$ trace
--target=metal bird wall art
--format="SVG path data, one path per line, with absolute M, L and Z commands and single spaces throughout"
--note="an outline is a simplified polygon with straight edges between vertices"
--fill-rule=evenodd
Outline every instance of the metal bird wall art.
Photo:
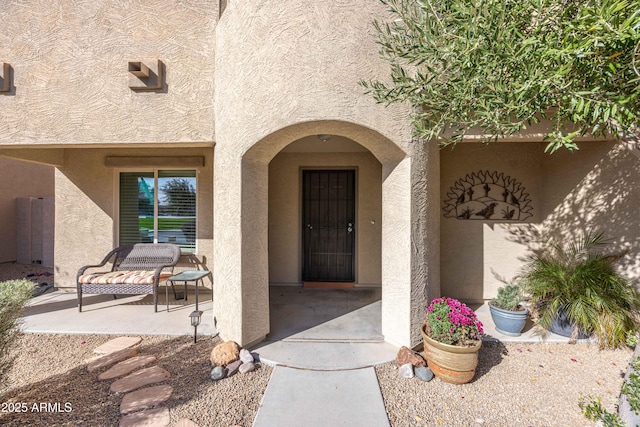
M 455 182 L 446 195 L 443 210 L 444 217 L 464 220 L 523 221 L 533 216 L 533 209 L 530 198 L 523 185 L 514 178 L 497 171 L 478 171 L 469 174 Z

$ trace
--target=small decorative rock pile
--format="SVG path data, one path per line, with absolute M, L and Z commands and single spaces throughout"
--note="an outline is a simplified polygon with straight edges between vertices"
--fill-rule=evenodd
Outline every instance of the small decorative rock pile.
M 213 367 L 210 374 L 211 380 L 216 381 L 230 377 L 239 372 L 243 374 L 254 371 L 256 367 L 253 355 L 247 350 L 241 347 L 236 343 L 232 341 L 226 341 L 216 346 L 211 352 L 210 357 L 210 361 Z
M 403 345 L 400 349 L 396 357 L 395 363 L 399 367 L 398 374 L 400 377 L 409 379 L 414 377 L 414 376 L 422 381 L 427 382 L 431 380 L 434 375 L 430 369 L 427 366 L 426 360 L 418 353 L 413 351 Z

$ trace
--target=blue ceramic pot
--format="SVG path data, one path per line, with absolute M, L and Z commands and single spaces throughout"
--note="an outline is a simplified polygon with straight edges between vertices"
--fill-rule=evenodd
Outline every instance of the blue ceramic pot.
M 512 311 L 506 310 L 496 307 L 490 303 L 489 304 L 490 314 L 498 332 L 510 336 L 520 336 L 526 322 L 528 315 L 528 309 L 524 308 L 520 311 Z

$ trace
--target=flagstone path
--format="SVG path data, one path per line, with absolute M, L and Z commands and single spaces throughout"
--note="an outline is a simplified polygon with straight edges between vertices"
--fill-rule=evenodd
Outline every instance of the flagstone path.
M 97 381 L 104 381 L 115 380 L 110 387 L 110 393 L 124 393 L 120 406 L 120 427 L 146 426 L 151 427 L 167 427 L 171 421 L 169 408 L 160 406 L 170 399 L 173 390 L 171 386 L 162 383 L 171 377 L 170 372 L 156 365 L 144 367 L 158 360 L 154 355 L 138 355 L 140 349 L 134 348 L 142 341 L 142 337 L 118 337 L 98 347 L 93 351 L 103 355 L 87 361 L 87 369 L 89 373 L 105 368 L 109 368 L 98 375 Z M 189 419 L 180 419 L 176 425 L 186 427 L 199 427 Z

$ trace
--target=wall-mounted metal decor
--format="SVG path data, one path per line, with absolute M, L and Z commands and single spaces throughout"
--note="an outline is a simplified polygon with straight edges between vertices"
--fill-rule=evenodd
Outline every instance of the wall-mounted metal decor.
M 530 204 L 529 194 L 525 192 L 525 188 L 513 178 L 500 172 L 478 171 L 467 175 L 458 181 L 449 189 L 444 205 L 444 217 L 465 220 L 484 220 L 521 221 L 533 216 L 532 212 L 533 208 Z

